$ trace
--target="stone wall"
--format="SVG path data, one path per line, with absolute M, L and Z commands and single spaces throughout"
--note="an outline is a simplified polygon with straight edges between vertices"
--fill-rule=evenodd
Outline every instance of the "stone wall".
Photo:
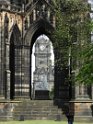
M 78 121 L 79 123 L 79 121 L 92 122 L 93 120 L 93 105 L 92 101 L 85 101 L 81 100 L 83 101 L 71 101 L 69 104 L 69 113 L 72 115 L 74 115 L 74 121 Z
M 13 120 L 13 115 L 14 109 L 18 104 L 20 102 L 15 102 L 3 101 L 1 102 L 0 100 L 0 121 L 11 120 Z

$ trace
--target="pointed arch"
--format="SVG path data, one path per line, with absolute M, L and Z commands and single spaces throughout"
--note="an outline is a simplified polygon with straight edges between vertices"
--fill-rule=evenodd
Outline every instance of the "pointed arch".
M 45 34 L 50 37 L 51 32 L 54 30 L 53 26 L 47 21 L 42 18 L 38 20 L 31 25 L 27 32 L 25 36 L 24 45 L 28 46 L 33 45 L 34 42 L 32 41 L 35 41 L 38 36 L 42 34 Z
M 32 81 L 31 77 L 32 79 L 31 74 L 31 68 L 32 70 L 31 64 L 32 66 L 31 62 L 32 64 L 32 59 L 31 57 L 32 53 L 32 49 L 33 45 L 38 37 L 39 36 L 43 34 L 47 35 L 50 39 L 50 37 L 53 30 L 54 30 L 51 24 L 47 21 L 42 18 L 38 20 L 31 25 L 27 32 L 25 36 L 23 46 L 24 44 L 24 59 L 25 57 L 24 64 L 24 74 L 26 78 L 24 78 L 24 82 L 27 86 L 28 88 L 29 84 L 31 88 L 31 79 Z M 31 94 L 31 91 L 30 92 Z
M 21 33 L 19 29 L 17 24 L 16 24 L 14 25 L 13 25 L 10 31 L 10 37 L 9 35 L 10 43 L 10 54 L 9 52 L 10 58 L 10 62 L 9 66 L 11 67 L 9 67 L 11 72 L 10 87 L 10 93 L 11 91 L 10 95 L 11 99 L 14 99 L 15 97 L 19 97 L 20 93 L 21 94 L 19 90 L 17 89 L 20 89 L 21 85 L 21 60 L 22 46 Z
M 14 45 L 18 46 L 22 45 L 21 33 L 17 24 L 14 24 L 11 29 L 10 32 L 9 38 L 11 42 L 10 43 L 11 45 L 14 41 Z M 12 37 L 14 40 L 11 40 Z

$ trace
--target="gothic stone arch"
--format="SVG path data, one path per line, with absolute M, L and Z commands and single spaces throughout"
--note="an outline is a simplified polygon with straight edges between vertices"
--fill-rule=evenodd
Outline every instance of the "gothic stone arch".
M 51 36 L 54 29 L 53 28 L 47 21 L 41 18 L 42 19 L 40 19 L 33 23 L 27 32 L 25 36 L 24 45 L 24 70 L 23 68 L 24 72 L 24 79 L 22 83 L 24 83 L 24 86 L 26 83 L 27 87 L 29 87 L 29 84 L 31 88 L 31 84 L 30 85 L 31 80 L 31 69 L 30 65 L 31 67 L 31 61 L 32 63 L 31 59 L 32 49 L 34 43 L 38 36 L 42 35 L 40 34 L 44 34 L 47 35 L 51 40 Z M 55 75 L 57 75 L 53 77 L 55 77 L 54 86 L 54 98 L 57 99 L 69 99 L 69 91 L 68 86 L 64 86 L 65 74 L 67 73 L 66 70 L 60 71 L 62 72 L 58 73 L 57 66 L 55 66 Z M 55 62 L 57 58 L 57 53 L 56 55 L 57 50 L 54 49 L 55 58 Z M 28 94 L 27 90 L 24 94 L 26 94 L 27 97 L 27 92 Z M 52 41 L 52 44 L 54 44 L 54 41 L 50 40 Z M 31 94 L 31 91 L 30 92 Z
M 31 94 L 31 64 L 32 60 L 31 59 L 32 49 L 33 45 L 37 38 L 39 36 L 43 34 L 47 35 L 50 39 L 51 33 L 53 31 L 53 27 L 45 20 L 41 18 L 41 19 L 38 20 L 31 25 L 31 26 L 28 30 L 25 36 L 24 45 L 24 59 L 25 57 L 24 64 L 24 79 L 23 83 L 27 85 L 28 88 L 30 85 L 30 96 Z
M 22 47 L 21 33 L 19 29 L 17 24 L 13 25 L 13 26 L 11 30 L 10 37 L 10 53 L 9 51 L 10 58 L 10 62 L 9 64 L 10 74 L 11 72 L 10 77 L 10 98 L 13 99 L 20 96 L 21 94 L 20 90 L 21 88 L 21 80 L 22 76 L 21 69 L 21 61 Z

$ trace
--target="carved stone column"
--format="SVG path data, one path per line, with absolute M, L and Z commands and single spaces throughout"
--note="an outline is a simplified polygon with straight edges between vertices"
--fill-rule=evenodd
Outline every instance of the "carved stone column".
M 6 99 L 9 100 L 10 100 L 10 76 L 11 72 L 8 70 L 6 70 Z
M 5 78 L 6 76 L 5 84 L 6 82 L 6 99 L 8 99 L 9 101 L 10 97 L 10 75 L 11 73 L 9 69 L 9 55 L 10 45 L 7 41 L 6 44 L 6 57 L 5 55 L 6 59 L 5 62 L 6 62 L 5 66 L 6 65 Z
M 76 92 L 76 99 L 83 100 L 89 100 L 89 97 L 87 91 L 87 86 L 86 86 L 83 84 L 82 84 L 78 86 L 77 87 L 75 94 Z
M 77 84 L 75 87 L 75 99 L 77 99 L 79 95 L 79 86 Z
M 5 16 L 4 25 L 4 35 L 5 49 L 5 63 L 4 61 L 5 65 L 5 95 L 6 99 L 8 99 L 9 101 L 10 97 L 10 76 L 9 63 L 10 65 L 9 60 L 10 46 L 10 44 L 8 38 L 8 28 L 9 20 L 6 12 Z
M 10 48 L 10 44 L 6 39 L 6 45 L 5 43 L 6 50 L 5 48 L 6 51 L 5 56 L 6 58 L 5 59 L 6 65 L 5 63 L 6 67 L 5 75 L 6 79 L 5 81 L 6 85 L 6 99 L 9 100 L 10 98 L 10 75 L 11 73 L 9 69 L 9 54 Z
M 37 20 L 36 19 L 36 10 L 34 8 L 33 13 L 33 21 Z
M 2 14 L 0 12 L 0 99 L 4 99 L 4 94 L 3 81 L 3 62 L 4 54 L 3 56 L 4 50 L 4 44 L 3 46 L 4 42 L 4 37 L 3 39 L 4 30 L 2 24 L 3 26 L 2 18 Z

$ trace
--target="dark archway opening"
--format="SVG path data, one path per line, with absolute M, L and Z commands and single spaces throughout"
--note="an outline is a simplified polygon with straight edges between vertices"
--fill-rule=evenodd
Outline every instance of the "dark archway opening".
M 21 83 L 22 74 L 21 71 L 22 73 L 21 66 L 21 61 L 22 53 L 21 55 L 22 51 L 22 49 L 21 45 L 22 47 L 21 38 L 21 34 L 17 24 L 13 25 L 13 26 L 11 30 L 10 37 L 10 44 L 9 59 L 9 66 L 11 74 L 10 75 L 10 98 L 13 99 L 21 97 L 21 85 L 22 81 Z
M 13 33 L 10 40 L 10 69 L 11 73 L 10 84 L 10 98 L 13 99 L 14 97 L 14 86 L 15 84 L 14 85 L 15 79 L 15 55 L 14 48 L 15 50 L 14 44 L 13 40 L 14 41 Z

